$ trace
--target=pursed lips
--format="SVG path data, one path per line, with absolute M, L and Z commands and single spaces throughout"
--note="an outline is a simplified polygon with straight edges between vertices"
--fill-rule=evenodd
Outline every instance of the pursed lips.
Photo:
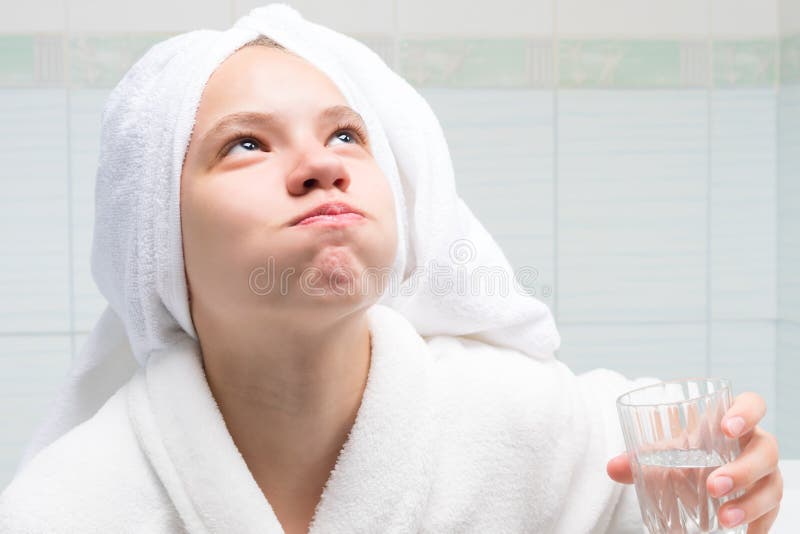
M 343 223 L 350 222 L 365 218 L 362 212 L 347 204 L 342 202 L 331 202 L 322 204 L 298 217 L 292 222 L 292 226 L 301 225 L 325 221 L 335 223 Z

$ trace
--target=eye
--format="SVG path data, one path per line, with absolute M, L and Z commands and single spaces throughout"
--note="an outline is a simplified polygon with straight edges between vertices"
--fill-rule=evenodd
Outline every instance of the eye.
M 360 125 L 353 123 L 341 123 L 336 126 L 336 134 L 345 134 L 350 138 L 354 139 L 356 143 L 366 144 L 367 136 L 363 129 Z M 353 144 L 351 141 L 345 144 Z
M 346 136 L 349 138 L 353 138 L 354 136 L 346 130 L 341 130 L 336 132 L 338 134 L 335 138 L 341 139 L 342 138 L 338 136 Z M 346 144 L 351 144 L 351 142 L 347 142 Z
M 240 141 L 238 141 L 235 145 L 230 148 L 232 149 L 240 146 L 245 147 L 247 146 L 245 145 L 251 145 L 259 146 L 258 142 L 254 140 L 249 138 L 245 138 Z M 246 147 L 247 151 L 251 151 L 256 150 L 247 148 Z
M 232 152 L 235 148 L 247 146 L 253 147 L 255 148 L 247 148 L 246 151 L 251 152 L 257 151 L 261 144 L 257 139 L 257 135 L 253 132 L 244 131 L 240 132 L 233 134 L 230 140 L 225 143 L 226 148 L 222 151 L 222 156 L 225 156 Z

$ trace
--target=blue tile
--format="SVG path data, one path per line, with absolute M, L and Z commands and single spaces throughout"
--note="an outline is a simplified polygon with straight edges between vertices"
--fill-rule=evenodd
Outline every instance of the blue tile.
M 451 154 L 458 192 L 477 217 L 498 242 L 514 268 L 518 270 L 532 265 L 540 272 L 535 285 L 540 288 L 548 284 L 552 288 L 554 278 L 553 251 L 554 216 L 553 211 L 553 94 L 549 91 L 515 90 L 491 90 L 425 89 L 420 91 L 430 104 L 442 124 Z
M 713 319 L 776 319 L 776 264 L 777 260 L 776 217 L 776 93 L 774 89 L 740 90 L 715 90 L 712 97 L 711 194 L 711 315 Z
M 559 329 L 563 343 L 557 354 L 558 359 L 564 362 L 577 374 L 601 367 L 618 371 L 630 379 L 653 377 L 663 380 L 692 376 L 703 376 L 707 375 L 706 362 L 706 325 L 702 323 L 669 323 L 659 324 L 625 323 L 601 324 L 560 322 Z
M 777 409 L 777 434 L 780 446 L 781 458 L 789 458 L 800 459 L 800 401 L 800 389 L 797 382 L 800 377 L 800 323 L 785 321 L 779 321 L 777 331 L 778 336 L 777 349 L 776 379 Z
M 556 290 L 559 319 L 571 321 L 701 321 L 706 319 L 707 203 L 708 142 L 706 91 L 601 91 L 573 90 L 559 92 L 558 127 L 558 286 Z
M 67 332 L 70 327 L 70 282 L 69 241 L 66 106 L 66 92 L 61 89 L 0 89 L 0 160 L 4 161 L 0 183 L 3 193 L 0 197 L 0 312 L 0 333 L 41 332 Z
M 797 275 L 800 270 L 800 86 L 787 84 L 780 87 L 778 101 L 778 281 L 778 343 L 776 369 L 778 437 L 783 458 L 800 458 L 800 427 L 797 423 L 800 418 L 800 395 L 796 381 L 800 375 L 800 280 Z
M 800 249 L 800 85 L 781 86 L 779 97 L 779 118 L 778 151 L 779 155 L 778 196 L 778 296 L 779 318 L 800 322 Z

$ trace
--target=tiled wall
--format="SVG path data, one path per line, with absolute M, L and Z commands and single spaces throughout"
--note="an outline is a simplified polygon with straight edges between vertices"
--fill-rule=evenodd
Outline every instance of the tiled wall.
M 438 114 L 448 138 L 462 196 L 500 242 L 515 267 L 534 266 L 539 272 L 533 288 L 555 313 L 564 340 L 558 356 L 579 373 L 602 365 L 632 376 L 716 375 L 732 379 L 736 393 L 750 389 L 765 397 L 770 408 L 761 426 L 779 435 L 783 457 L 800 457 L 800 396 L 794 386 L 800 349 L 800 287 L 791 276 L 800 268 L 800 146 L 800 30 L 798 0 L 495 0 L 490 11 L 477 1 L 344 0 L 334 3 L 291 1 L 306 17 L 363 40 L 420 90 Z M 97 164 L 100 113 L 109 90 L 151 44 L 182 31 L 200 28 L 223 29 L 261 1 L 92 2 L 51 0 L 17 4 L 0 18 L 0 242 L 0 412 L 0 488 L 4 484 L 74 354 L 105 304 L 89 274 L 94 172 Z
M 778 300 L 776 390 L 779 400 L 777 407 L 778 432 L 781 439 L 781 446 L 787 451 L 800 451 L 800 416 L 798 386 L 800 375 L 800 298 L 800 203 L 800 3 L 796 0 L 780 0 L 781 19 L 780 24 L 780 64 L 781 72 L 778 102 L 778 269 L 777 276 Z

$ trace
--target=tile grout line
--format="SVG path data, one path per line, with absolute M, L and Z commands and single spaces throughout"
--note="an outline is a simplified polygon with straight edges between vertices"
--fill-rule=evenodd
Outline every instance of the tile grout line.
M 781 66 L 782 62 L 782 51 L 781 47 L 782 41 L 780 12 L 782 3 L 778 2 L 776 13 L 776 80 L 774 117 L 775 161 L 775 248 L 775 311 L 774 316 L 775 338 L 773 389 L 775 396 L 775 414 L 780 413 L 780 404 L 781 398 L 779 394 L 778 381 L 780 374 L 781 351 L 780 336 L 782 330 L 781 325 L 781 308 L 780 304 L 781 296 L 780 290 L 781 286 L 781 236 L 780 209 L 781 203 L 780 190 L 782 181 L 781 176 L 781 119 L 782 83 L 783 79 Z M 782 428 L 779 418 L 775 417 L 776 436 L 780 437 Z
M 552 123 L 553 139 L 553 275 L 553 286 L 551 294 L 553 299 L 552 312 L 555 324 L 559 325 L 559 312 L 558 303 L 559 287 L 558 282 L 559 250 L 558 246 L 559 232 L 559 206 L 558 202 L 559 176 L 559 141 L 558 137 L 559 105 L 559 74 L 557 26 L 558 22 L 557 11 L 557 0 L 552 1 L 553 16 L 551 32 L 551 44 L 552 50 L 551 55 L 553 64 L 551 70 L 551 89 L 553 93 Z
M 73 194 L 72 146 L 71 123 L 72 96 L 71 91 L 71 68 L 69 46 L 69 8 L 71 0 L 67 0 L 64 4 L 64 14 L 63 53 L 64 76 L 63 76 L 66 100 L 65 120 L 66 124 L 67 177 L 67 198 L 68 238 L 68 257 L 69 316 L 70 346 L 71 362 L 75 361 L 76 354 L 75 337 L 75 296 L 74 247 Z
M 713 333 L 712 314 L 712 290 L 711 286 L 712 264 L 712 195 L 713 151 L 712 147 L 713 139 L 712 131 L 714 122 L 712 100 L 714 80 L 713 23 L 713 0 L 707 0 L 708 11 L 707 42 L 708 57 L 706 79 L 706 110 L 707 114 L 706 133 L 707 148 L 706 199 L 706 267 L 705 271 L 706 315 L 706 376 L 711 376 L 712 368 L 712 337 Z

